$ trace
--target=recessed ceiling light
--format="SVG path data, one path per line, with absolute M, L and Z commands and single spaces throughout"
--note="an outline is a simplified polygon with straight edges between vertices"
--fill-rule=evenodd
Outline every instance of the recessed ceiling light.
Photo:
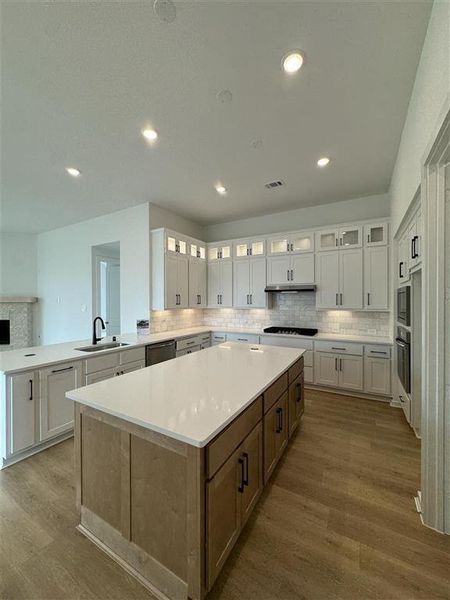
M 158 134 L 155 130 L 151 129 L 144 129 L 143 131 L 142 129 L 142 134 L 148 141 L 153 142 L 158 138 Z
M 223 185 L 219 184 L 215 186 L 215 188 L 218 193 L 223 195 L 226 194 L 227 190 L 226 189 Z
M 324 167 L 327 166 L 330 162 L 330 158 L 326 157 L 322 157 L 317 161 L 317 165 L 320 167 Z
M 67 167 L 66 169 L 67 173 L 74 177 L 77 177 L 81 175 L 81 171 L 79 169 L 72 167 Z
M 283 58 L 283 67 L 285 71 L 290 74 L 298 72 L 302 66 L 304 61 L 303 55 L 299 52 L 292 52 L 288 54 Z

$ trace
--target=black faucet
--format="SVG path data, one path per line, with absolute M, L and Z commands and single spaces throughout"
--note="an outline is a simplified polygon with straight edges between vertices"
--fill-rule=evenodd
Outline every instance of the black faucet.
M 92 344 L 95 345 L 102 339 L 101 337 L 97 337 L 96 332 L 96 324 L 98 320 L 101 322 L 102 331 L 106 329 L 105 324 L 103 320 L 100 316 L 97 316 L 93 321 L 93 325 Z

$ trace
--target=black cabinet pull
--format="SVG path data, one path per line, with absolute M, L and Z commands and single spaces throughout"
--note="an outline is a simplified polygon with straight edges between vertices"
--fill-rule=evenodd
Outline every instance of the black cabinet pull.
M 278 433 L 282 432 L 283 428 L 283 410 L 280 406 L 276 411 L 277 415 L 277 426 L 276 433 Z
M 403 261 L 400 261 L 399 264 L 399 278 L 402 278 L 403 277 L 402 270 Z
M 244 460 L 241 456 L 238 461 L 241 467 L 241 480 L 238 487 L 238 491 L 239 493 L 243 493 L 244 491 Z
M 243 484 L 244 486 L 248 486 L 249 484 L 249 458 L 248 453 L 244 452 L 243 455 L 245 467 L 245 475 L 243 479 Z
M 69 366 L 69 367 L 58 369 L 52 370 L 52 374 L 59 373 L 59 372 L 63 372 L 71 370 L 75 367 L 72 366 Z
M 29 400 L 32 401 L 33 399 L 33 380 L 31 379 L 29 380 L 30 386 L 30 393 Z
M 302 393 L 301 384 L 299 383 L 296 384 L 297 392 L 297 396 L 296 400 L 298 403 L 301 402 Z
M 413 259 L 415 258 L 415 254 L 414 243 L 415 238 L 413 237 L 411 240 L 411 259 Z

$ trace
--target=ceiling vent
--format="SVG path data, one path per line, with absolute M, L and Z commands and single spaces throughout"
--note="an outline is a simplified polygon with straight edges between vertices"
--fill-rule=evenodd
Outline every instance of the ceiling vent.
M 271 182 L 265 184 L 265 188 L 270 189 L 274 189 L 280 187 L 284 185 L 284 182 L 283 182 L 279 180 Z

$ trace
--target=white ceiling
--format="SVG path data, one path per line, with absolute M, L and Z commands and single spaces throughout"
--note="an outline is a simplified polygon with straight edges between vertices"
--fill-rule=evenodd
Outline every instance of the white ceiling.
M 268 2 L 254 0 L 250 2 L 177 2 L 177 18 L 172 24 L 162 22 L 153 11 L 151 2 L 14 2 L 2 4 L 2 225 L 4 230 L 30 232 L 44 231 L 149 201 L 205 224 L 384 192 L 388 188 L 432 2 Z M 282 56 L 293 47 L 304 50 L 307 62 L 297 76 L 288 76 L 280 69 Z M 151 148 L 139 133 L 148 124 L 159 131 L 159 141 Z M 286 186 L 272 192 L 264 188 L 265 182 L 281 178 Z M 234 98 L 228 105 L 218 102 L 217 93 L 231 89 Z M 315 160 L 324 154 L 332 157 L 331 165 L 320 171 Z M 73 180 L 64 170 L 68 165 L 80 168 L 83 176 Z M 219 180 L 230 190 L 226 197 L 218 196 L 213 186 Z M 253 149 L 253 140 L 262 140 L 262 147 Z

